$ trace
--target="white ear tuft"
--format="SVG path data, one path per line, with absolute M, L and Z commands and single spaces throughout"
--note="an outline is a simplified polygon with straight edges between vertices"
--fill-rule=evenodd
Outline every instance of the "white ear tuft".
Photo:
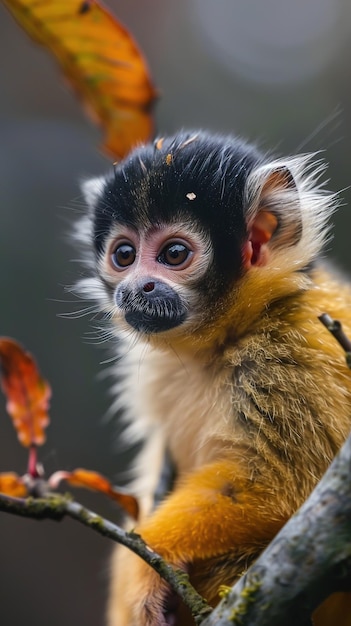
M 105 177 L 101 176 L 102 177 L 97 177 L 81 182 L 81 188 L 84 198 L 89 210 L 85 210 L 83 217 L 77 221 L 72 230 L 72 238 L 75 243 L 81 246 L 83 254 L 83 263 L 88 267 L 95 267 L 95 261 L 94 256 L 91 252 L 93 233 L 93 229 L 94 211 L 99 199 L 103 193 L 105 185 Z
M 278 218 L 278 225 L 276 233 L 268 244 L 275 259 L 280 258 L 282 262 L 291 264 L 296 269 L 305 267 L 318 256 L 327 240 L 329 231 L 328 221 L 338 204 L 337 195 L 325 190 L 324 183 L 319 181 L 326 168 L 326 164 L 321 160 L 313 161 L 314 155 L 308 154 L 289 158 L 284 158 L 259 166 L 249 175 L 246 190 L 246 200 L 248 208 L 248 218 L 252 220 L 261 208 L 270 210 Z M 291 181 L 287 180 L 285 185 L 267 185 L 267 181 L 274 181 L 274 173 L 287 171 L 291 174 Z
M 105 177 L 101 176 L 86 180 L 81 183 L 81 189 L 85 199 L 90 208 L 95 208 L 96 205 L 99 198 L 102 194 L 104 189 L 105 183 L 106 182 Z

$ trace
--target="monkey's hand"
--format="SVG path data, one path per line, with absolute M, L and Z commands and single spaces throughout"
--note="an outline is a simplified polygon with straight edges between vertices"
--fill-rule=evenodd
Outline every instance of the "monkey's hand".
M 258 483 L 249 479 L 239 465 L 227 460 L 209 465 L 189 475 L 146 521 L 136 530 L 151 549 L 158 553 L 169 563 L 184 567 L 200 561 L 204 563 L 222 555 L 233 554 L 244 555 L 261 548 L 271 540 L 286 520 L 287 514 L 281 510 L 281 501 L 271 484 L 269 493 Z M 111 617 L 109 626 L 176 626 L 177 622 L 178 600 L 158 574 L 137 556 L 123 553 L 124 562 L 120 563 L 117 578 L 119 590 L 112 603 L 118 606 L 119 621 Z

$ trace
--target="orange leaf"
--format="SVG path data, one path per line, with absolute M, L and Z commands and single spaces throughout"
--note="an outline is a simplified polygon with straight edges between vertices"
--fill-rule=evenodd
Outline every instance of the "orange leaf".
M 0 492 L 13 497 L 27 497 L 28 493 L 27 489 L 24 483 L 22 478 L 15 473 L 10 472 L 8 473 L 0 473 Z
M 55 489 L 63 479 L 73 486 L 86 488 L 103 493 L 118 503 L 129 515 L 135 519 L 138 519 L 138 503 L 135 497 L 119 489 L 115 489 L 110 482 L 103 476 L 96 472 L 80 468 L 71 472 L 59 471 L 52 475 L 49 480 L 50 488 Z
M 45 442 L 45 429 L 49 423 L 49 418 L 47 413 L 51 392 L 49 384 L 41 378 L 34 360 L 18 343 L 11 339 L 2 337 L 0 343 L 1 386 L 7 397 L 7 403 L 6 408 L 13 421 L 20 442 L 23 446 L 40 445 Z
M 104 149 L 115 157 L 122 158 L 137 144 L 149 140 L 153 131 L 153 122 L 150 114 L 151 106 L 157 96 L 151 81 L 146 63 L 128 31 L 96 0 L 5 0 L 5 4 L 17 20 L 33 39 L 48 48 L 58 61 L 65 75 L 93 117 L 103 128 L 105 132 Z

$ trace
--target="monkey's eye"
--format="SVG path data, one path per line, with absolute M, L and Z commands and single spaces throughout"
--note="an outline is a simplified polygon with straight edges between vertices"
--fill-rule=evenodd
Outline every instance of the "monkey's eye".
M 114 251 L 111 256 L 112 261 L 115 267 L 119 269 L 123 269 L 133 264 L 135 260 L 136 256 L 136 251 L 133 245 L 129 243 L 125 242 L 118 245 Z
M 174 242 L 166 245 L 162 250 L 157 259 L 160 263 L 171 266 L 179 266 L 183 264 L 189 257 L 191 251 L 185 244 L 178 242 Z

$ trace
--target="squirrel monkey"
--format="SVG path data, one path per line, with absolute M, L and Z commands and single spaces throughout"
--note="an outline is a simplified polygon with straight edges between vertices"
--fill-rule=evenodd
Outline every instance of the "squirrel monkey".
M 328 233 L 328 220 L 338 202 L 319 182 L 324 166 L 320 161 L 313 163 L 309 155 L 273 160 L 239 139 L 196 132 L 183 132 L 138 148 L 107 175 L 84 183 L 83 189 L 89 210 L 76 228 L 76 238 L 85 246 L 88 275 L 77 284 L 82 296 L 96 300 L 118 337 L 117 404 L 127 420 L 126 437 L 131 444 L 143 439 L 143 447 L 135 465 L 135 487 L 143 512 L 137 531 L 165 559 L 188 572 L 195 587 L 214 606 L 218 601 L 218 586 L 233 584 L 307 497 L 350 432 L 351 422 L 351 376 L 339 346 L 316 318 L 324 311 L 341 320 L 347 333 L 351 334 L 351 289 L 318 260 Z M 194 623 L 160 577 L 138 557 L 119 546 L 114 555 L 108 618 L 108 626 L 183 626 Z M 177 472 L 172 490 L 155 510 L 152 502 L 167 451 Z M 315 613 L 315 624 L 335 626 L 321 605 Z M 351 624 L 350 597 L 340 619 L 337 624 Z

